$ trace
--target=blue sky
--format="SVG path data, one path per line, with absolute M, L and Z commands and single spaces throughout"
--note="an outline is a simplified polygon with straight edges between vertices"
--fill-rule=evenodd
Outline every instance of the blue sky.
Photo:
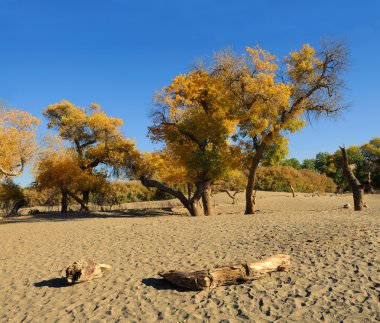
M 339 145 L 359 145 L 380 134 L 380 65 L 378 61 L 380 50 L 380 1 L 294 1 L 254 1 L 199 0 L 187 1 L 133 1 L 111 0 L 72 1 L 0 0 L 0 99 L 5 106 L 20 108 L 42 118 L 42 110 L 50 104 L 66 99 L 79 106 L 87 106 L 93 102 L 98 102 L 110 116 L 124 118 L 124 134 L 135 139 L 139 148 L 144 151 L 155 149 L 146 136 L 150 121 L 148 115 L 152 108 L 152 97 L 157 90 L 170 83 L 173 77 L 190 69 L 197 60 L 211 57 L 213 52 L 229 47 L 240 54 L 247 45 L 253 46 L 257 44 L 280 57 L 300 48 L 304 42 L 316 47 L 321 39 L 333 37 L 345 41 L 350 49 L 350 69 L 344 77 L 347 84 L 346 100 L 351 103 L 351 109 L 336 121 L 323 119 L 308 126 L 300 133 L 290 136 L 290 157 L 311 158 L 319 151 L 335 151 Z M 31 176 L 27 172 L 17 180 L 24 185 L 31 181 Z M 45 124 L 41 124 L 40 135 L 45 131 Z

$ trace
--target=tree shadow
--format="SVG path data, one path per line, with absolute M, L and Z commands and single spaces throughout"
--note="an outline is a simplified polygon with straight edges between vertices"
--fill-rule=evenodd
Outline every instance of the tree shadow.
M 60 288 L 71 286 L 73 286 L 67 282 L 65 278 L 53 278 L 51 279 L 45 280 L 38 282 L 34 283 L 34 286 L 39 288 L 41 287 Z
M 69 213 L 51 212 L 41 213 L 37 215 L 23 216 L 4 218 L 0 220 L 0 225 L 4 224 L 38 222 L 48 222 L 71 221 L 75 221 L 94 218 L 100 218 L 98 219 L 109 218 L 145 218 L 165 216 L 186 216 L 184 213 L 172 211 L 172 208 L 145 208 L 143 209 L 111 210 L 113 211 L 99 212 L 100 211 L 95 212 L 81 213 L 77 212 Z
M 190 291 L 186 289 L 181 287 L 176 286 L 168 282 L 164 279 L 152 278 L 147 278 L 142 280 L 142 283 L 147 286 L 155 288 L 157 290 L 174 290 L 180 292 L 188 292 Z

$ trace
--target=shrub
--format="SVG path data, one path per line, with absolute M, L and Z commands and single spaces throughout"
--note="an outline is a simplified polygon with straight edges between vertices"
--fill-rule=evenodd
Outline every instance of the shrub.
M 296 192 L 333 192 L 336 190 L 336 186 L 333 180 L 324 174 L 320 174 L 310 170 L 306 169 L 297 170 L 289 166 L 271 166 L 267 167 L 260 167 L 257 176 L 257 189 L 267 191 L 278 191 L 291 192 L 290 186 L 291 184 Z

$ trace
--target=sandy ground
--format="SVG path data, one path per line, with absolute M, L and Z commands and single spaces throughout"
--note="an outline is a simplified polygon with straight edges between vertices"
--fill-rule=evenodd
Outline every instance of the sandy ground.
M 352 196 L 293 197 L 285 193 L 260 193 L 258 195 L 258 213 L 254 216 L 243 216 L 243 196 L 234 207 L 226 195 L 218 195 L 216 200 L 218 215 L 211 217 L 192 218 L 164 210 L 146 210 L 144 206 L 137 210 L 95 215 L 69 216 L 53 215 L 34 217 L 25 217 L 0 222 L 0 321 L 26 322 L 83 321 L 134 321 L 153 322 L 159 320 L 169 322 L 186 321 L 237 322 L 241 321 L 262 322 L 341 322 L 369 322 L 380 321 L 380 261 L 379 257 L 380 195 L 366 197 L 369 208 L 360 213 L 341 208 L 344 203 L 352 203 Z M 292 266 L 288 273 L 276 273 L 246 285 L 222 287 L 209 291 L 197 292 L 179 290 L 161 280 L 156 272 L 169 269 L 194 270 L 258 259 L 279 253 L 291 254 Z M 114 268 L 108 275 L 100 279 L 71 286 L 64 284 L 58 272 L 68 264 L 83 257 L 109 264 Z

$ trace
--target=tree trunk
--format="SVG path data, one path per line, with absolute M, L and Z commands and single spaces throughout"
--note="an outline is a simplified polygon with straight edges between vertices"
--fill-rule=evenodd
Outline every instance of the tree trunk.
M 88 212 L 89 210 L 88 206 L 84 204 L 83 200 L 81 200 L 78 196 L 73 193 L 69 191 L 67 191 L 67 194 L 77 202 L 81 205 L 81 207 L 80 211 L 83 212 L 83 211 Z
M 235 193 L 231 194 L 228 189 L 221 189 L 218 191 L 223 192 L 227 193 L 227 194 L 232 200 L 232 204 L 237 204 L 237 200 L 236 196 L 239 192 L 240 193 L 244 192 L 244 190 L 238 190 L 233 192 Z
M 342 158 L 343 156 L 342 165 L 344 174 L 348 181 L 351 187 L 353 192 L 354 206 L 354 210 L 357 211 L 361 211 L 363 206 L 363 197 L 364 193 L 363 188 L 361 184 L 356 177 L 353 172 L 349 165 L 345 148 L 340 147 L 340 148 L 342 152 Z
M 246 190 L 246 205 L 245 214 L 249 215 L 255 213 L 255 201 L 253 197 L 254 187 L 255 187 L 256 175 L 258 167 L 266 146 L 265 143 L 261 143 L 261 145 L 257 147 L 254 157 L 252 158 L 251 165 L 249 171 L 248 180 Z
M 290 188 L 292 193 L 293 198 L 295 198 L 296 197 L 295 192 L 293 186 L 289 183 Z
M 81 206 L 80 212 L 87 211 L 88 211 L 89 208 L 88 208 L 90 193 L 90 191 L 88 190 L 82 192 L 82 199 L 83 203 L 86 207 L 86 209 L 85 209 Z
M 200 202 L 203 194 L 204 188 L 204 184 L 202 181 L 198 181 L 198 182 L 196 185 L 196 190 L 193 196 L 190 200 L 191 210 L 191 215 L 194 216 L 202 216 L 202 210 L 200 205 L 201 203 Z
M 62 191 L 61 194 L 62 195 L 61 202 L 61 213 L 67 213 L 68 211 L 68 195 L 66 191 Z
M 373 194 L 375 194 L 375 192 L 372 185 L 371 172 L 369 172 L 367 178 L 367 187 L 368 193 Z
M 204 188 L 202 194 L 202 200 L 204 212 L 204 215 L 209 216 L 213 215 L 214 212 L 212 202 L 211 187 L 211 183 L 208 182 L 204 184 Z
M 165 184 L 155 180 L 149 179 L 141 175 L 140 181 L 145 187 L 150 188 L 154 187 L 175 197 L 178 198 L 183 205 L 189 212 L 191 216 L 198 216 L 203 215 L 198 204 L 202 195 L 203 185 L 197 185 L 196 191 L 191 199 L 186 198 L 186 197 L 181 191 L 173 189 Z
M 281 254 L 262 260 L 256 262 L 239 264 L 230 266 L 226 266 L 213 269 L 191 272 L 171 271 L 157 273 L 166 280 L 175 285 L 181 287 L 191 290 L 202 290 L 214 288 L 220 286 L 233 285 L 250 282 L 263 276 L 268 273 L 276 271 L 286 271 L 290 265 L 290 256 Z

